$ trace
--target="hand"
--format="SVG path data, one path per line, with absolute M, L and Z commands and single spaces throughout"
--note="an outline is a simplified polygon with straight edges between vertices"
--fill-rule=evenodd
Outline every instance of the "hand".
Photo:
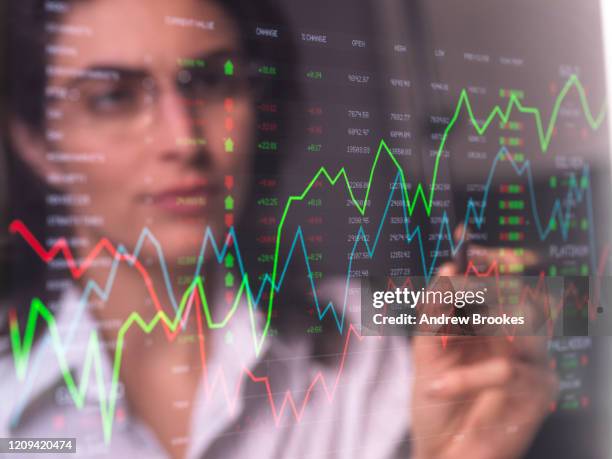
M 413 456 L 417 459 L 518 459 L 525 453 L 557 394 L 557 376 L 550 367 L 545 337 L 516 337 L 511 340 L 502 336 L 449 337 L 444 348 L 440 337 L 420 336 L 413 339 L 415 374 L 412 407 Z M 450 263 L 441 268 L 439 276 L 459 275 L 456 266 Z

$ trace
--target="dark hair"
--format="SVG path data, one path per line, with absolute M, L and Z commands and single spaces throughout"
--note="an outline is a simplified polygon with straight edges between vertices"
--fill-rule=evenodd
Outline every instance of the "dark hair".
M 71 4 L 89 0 L 69 0 L 62 2 L 51 2 L 43 0 L 9 0 L 5 4 L 4 58 L 5 80 L 2 86 L 0 100 L 5 102 L 3 119 L 15 119 L 21 121 L 34 132 L 43 133 L 45 126 L 45 97 L 47 54 L 45 48 L 49 39 L 44 26 L 52 19 L 61 20 L 61 9 L 69 8 Z M 278 122 L 285 123 L 284 132 L 291 131 L 289 111 L 285 101 L 291 98 L 299 102 L 299 91 L 294 74 L 296 67 L 296 53 L 287 22 L 282 11 L 274 0 L 215 0 L 235 20 L 241 33 L 242 44 L 247 58 L 256 62 L 281 62 L 284 72 L 277 80 L 260 75 L 261 100 L 278 102 Z M 0 261 L 0 274 L 6 268 L 7 275 L 0 276 L 7 285 L 0 284 L 0 336 L 6 336 L 6 312 L 13 306 L 23 327 L 32 295 L 41 296 L 52 308 L 54 300 L 43 286 L 49 278 L 49 270 L 32 252 L 24 249 L 24 243 L 7 234 L 7 228 L 4 224 L 0 234 L 10 241 L 7 257 Z M 49 185 L 40 180 L 15 152 L 10 140 L 7 122 L 2 122 L 2 149 L 6 152 L 8 191 L 7 210 L 8 222 L 17 219 L 23 220 L 37 237 L 50 236 L 46 223 L 45 196 L 52 191 Z M 254 177 L 275 175 L 279 173 L 283 157 L 256 153 Z M 281 39 L 265 41 L 256 38 L 254 24 L 271 26 L 281 31 Z M 252 244 L 240 244 L 247 260 Z M 255 221 L 252 217 L 244 215 L 241 221 Z

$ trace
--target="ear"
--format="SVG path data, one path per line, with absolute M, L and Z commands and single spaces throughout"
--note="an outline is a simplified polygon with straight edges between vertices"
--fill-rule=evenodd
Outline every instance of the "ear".
M 15 152 L 34 172 L 41 180 L 46 181 L 49 175 L 60 171 L 57 165 L 47 160 L 46 153 L 46 143 L 43 134 L 37 132 L 20 120 L 14 119 L 9 121 L 9 130 L 10 140 L 16 151 Z

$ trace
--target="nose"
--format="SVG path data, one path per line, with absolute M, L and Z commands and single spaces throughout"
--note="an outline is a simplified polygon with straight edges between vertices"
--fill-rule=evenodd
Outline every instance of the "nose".
M 158 118 L 153 136 L 156 149 L 164 160 L 187 159 L 206 155 L 206 141 L 203 137 L 202 129 L 198 125 L 194 118 L 192 105 L 190 100 L 186 99 L 176 87 L 171 87 L 161 92 L 158 102 Z

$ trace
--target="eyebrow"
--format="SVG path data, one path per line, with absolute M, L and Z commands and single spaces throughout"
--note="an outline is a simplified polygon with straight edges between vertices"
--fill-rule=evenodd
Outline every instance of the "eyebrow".
M 131 79 L 144 78 L 150 74 L 145 69 L 124 67 L 109 65 L 96 65 L 94 66 L 90 66 L 78 72 L 78 74 L 69 79 L 66 85 L 71 88 L 75 88 L 86 82 L 94 80 L 103 81 L 110 81 L 114 82 L 126 79 Z
M 75 88 L 91 80 L 106 81 L 119 81 L 125 79 L 142 79 L 151 75 L 145 68 L 137 68 L 113 65 L 106 65 L 102 64 L 89 66 L 81 70 L 71 70 L 71 73 L 76 73 L 67 81 L 66 86 L 70 88 Z M 211 53 L 203 53 L 186 58 L 203 60 L 204 62 L 211 61 L 216 61 L 229 58 L 242 58 L 242 51 L 227 48 L 215 51 Z M 59 71 L 63 69 L 69 70 L 63 67 L 51 67 Z
M 214 62 L 230 58 L 239 59 L 243 57 L 243 53 L 239 50 L 226 49 L 222 49 L 209 53 L 204 53 L 199 55 L 186 57 L 192 59 L 197 59 L 205 61 L 203 62 L 212 61 Z

